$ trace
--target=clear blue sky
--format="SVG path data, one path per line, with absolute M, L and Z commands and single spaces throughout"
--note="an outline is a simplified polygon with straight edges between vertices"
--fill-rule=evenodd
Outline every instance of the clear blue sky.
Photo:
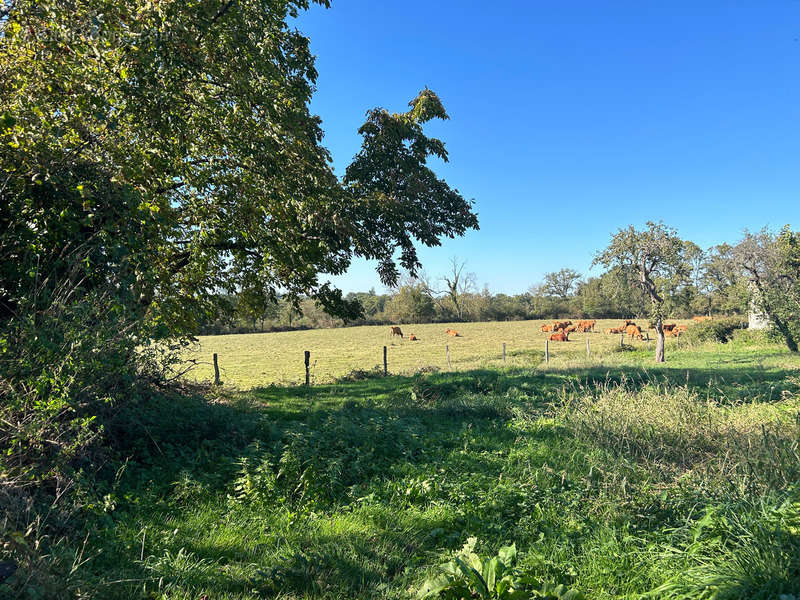
M 439 94 L 452 119 L 430 124 L 426 131 L 445 140 L 451 161 L 431 163 L 436 172 L 475 203 L 482 229 L 420 253 L 426 272 L 435 276 L 445 271 L 450 256 L 459 256 L 493 292 L 520 293 L 548 272 L 567 266 L 588 274 L 592 257 L 619 227 L 660 219 L 703 247 L 738 240 L 745 228 L 800 226 L 800 1 L 763 0 L 712 2 L 571 1 L 514 1 L 499 3 L 471 0 L 334 0 L 330 9 L 314 7 L 295 23 L 310 39 L 320 77 L 311 110 L 321 117 L 337 172 L 341 174 L 361 145 L 357 130 L 369 108 L 380 106 L 399 112 L 425 85 Z M 371 264 L 359 262 L 344 276 L 333 280 L 346 291 L 383 289 Z

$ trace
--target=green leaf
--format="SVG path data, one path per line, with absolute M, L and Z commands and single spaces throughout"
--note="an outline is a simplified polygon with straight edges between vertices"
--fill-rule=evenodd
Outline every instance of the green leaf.
M 515 543 L 509 546 L 501 547 L 498 552 L 498 556 L 505 566 L 508 567 L 513 566 L 516 562 L 517 555 L 517 551 Z
M 467 564 L 460 558 L 456 556 L 455 560 L 464 574 L 473 584 L 477 589 L 478 593 L 483 594 L 483 598 L 488 598 L 490 593 L 487 585 L 480 572 L 473 567 Z
M 495 591 L 498 576 L 502 577 L 503 565 L 497 557 L 493 557 L 484 564 L 482 574 L 484 580 L 489 591 L 490 590 Z
M 445 574 L 440 574 L 427 579 L 426 579 L 422 586 L 417 593 L 417 597 L 421 599 L 436 596 L 450 585 L 452 580 Z

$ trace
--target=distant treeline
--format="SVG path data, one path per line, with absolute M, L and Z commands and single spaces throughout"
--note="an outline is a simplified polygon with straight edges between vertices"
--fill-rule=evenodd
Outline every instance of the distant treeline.
M 597 276 L 585 278 L 580 273 L 568 268 L 546 274 L 542 281 L 530 286 L 527 292 L 513 295 L 492 292 L 486 287 L 476 290 L 474 273 L 462 274 L 464 264 L 454 260 L 451 272 L 434 281 L 426 277 L 407 280 L 389 293 L 379 294 L 374 290 L 347 294 L 346 300 L 358 299 L 363 308 L 364 318 L 347 322 L 329 315 L 310 299 L 303 299 L 297 307 L 281 297 L 275 302 L 256 302 L 245 295 L 230 296 L 231 316 L 202 326 L 199 334 L 239 333 L 364 325 L 466 321 L 501 321 L 574 317 L 609 318 L 640 317 L 647 314 L 649 300 L 631 278 L 632 274 L 615 267 Z M 736 315 L 745 313 L 748 305 L 748 281 L 737 267 L 733 255 L 734 248 L 725 244 L 704 251 L 692 242 L 686 242 L 684 275 L 666 283 L 665 307 L 672 318 L 685 318 L 697 315 L 723 314 Z

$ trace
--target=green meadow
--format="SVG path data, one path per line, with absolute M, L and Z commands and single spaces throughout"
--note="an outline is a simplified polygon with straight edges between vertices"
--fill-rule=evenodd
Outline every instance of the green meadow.
M 545 359 L 545 342 L 551 334 L 541 332 L 541 326 L 553 321 L 525 321 L 418 324 L 401 326 L 404 337 L 391 336 L 389 326 L 369 326 L 255 334 L 201 336 L 185 357 L 198 363 L 188 376 L 193 381 L 213 381 L 212 356 L 217 353 L 223 382 L 244 389 L 272 384 L 299 384 L 305 379 L 304 351 L 310 351 L 310 375 L 313 383 L 330 383 L 352 372 L 383 368 L 383 346 L 387 347 L 388 371 L 393 374 L 408 374 L 433 369 L 461 371 L 475 369 L 511 367 L 528 368 L 541 366 Z M 600 320 L 592 333 L 571 333 L 568 342 L 550 342 L 549 347 L 551 364 L 555 366 L 603 367 L 619 364 L 620 335 L 602 333 L 604 329 L 620 326 L 620 320 Z M 626 337 L 624 341 L 629 350 L 651 350 L 655 342 L 633 341 Z M 681 344 L 677 338 L 667 338 L 667 352 Z M 445 332 L 449 327 L 458 330 L 459 337 L 448 336 Z M 410 341 L 408 337 L 412 332 L 419 341 Z M 501 357 L 506 343 L 506 363 Z M 647 332 L 646 322 L 641 322 L 643 332 Z M 672 320 L 677 323 L 694 323 L 690 321 Z M 587 339 L 591 355 L 587 359 Z M 649 330 L 650 337 L 655 338 L 654 330 Z M 450 365 L 446 362 L 449 348 Z
M 536 324 L 459 324 L 463 339 L 434 338 L 444 326 L 415 326 L 417 364 L 406 341 L 383 341 L 381 327 L 204 339 L 203 346 L 233 358 L 234 342 L 245 338 L 261 349 L 274 343 L 276 350 L 258 352 L 258 375 L 228 370 L 224 378 L 245 392 L 229 387 L 196 389 L 196 393 L 164 397 L 118 445 L 142 458 L 119 471 L 106 491 L 104 504 L 93 507 L 96 522 L 67 585 L 110 599 L 412 598 L 425 595 L 425 580 L 447 581 L 440 568 L 466 545 L 485 562 L 513 543 L 517 555 L 510 568 L 530 598 L 639 598 L 796 599 L 800 588 L 800 375 L 797 358 L 756 332 L 738 331 L 727 344 L 671 339 L 666 365 L 655 365 L 645 343 L 619 348 L 618 337 L 591 334 L 598 356 L 586 359 L 584 336 L 555 350 L 550 364 L 542 363 L 543 337 Z M 376 349 L 387 343 L 404 376 L 362 372 L 310 387 L 273 384 L 290 366 L 277 366 L 278 357 L 310 346 L 320 352 L 327 337 L 343 340 L 332 375 L 379 362 L 351 347 L 370 338 Z M 453 372 L 413 369 L 433 364 L 447 343 L 454 355 Z M 497 344 L 506 339 L 510 364 L 502 367 Z M 513 598 L 477 588 L 465 597 Z

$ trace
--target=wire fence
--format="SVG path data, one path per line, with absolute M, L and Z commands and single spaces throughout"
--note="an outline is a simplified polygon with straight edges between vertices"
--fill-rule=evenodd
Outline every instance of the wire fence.
M 256 385 L 280 384 L 308 386 L 331 383 L 343 378 L 357 378 L 367 374 L 398 375 L 441 370 L 456 371 L 489 366 L 496 367 L 517 367 L 551 363 L 554 347 L 559 355 L 590 360 L 600 356 L 613 345 L 607 337 L 599 349 L 593 346 L 591 337 L 586 337 L 585 341 L 570 345 L 568 354 L 564 352 L 565 345 L 557 341 L 543 340 L 539 350 L 530 347 L 514 348 L 506 342 L 499 343 L 495 349 L 485 348 L 481 356 L 476 356 L 474 349 L 462 355 L 457 345 L 447 344 L 440 346 L 438 357 L 429 353 L 415 361 L 403 353 L 396 352 L 398 348 L 389 344 L 376 348 L 372 358 L 350 356 L 344 351 L 337 355 L 329 352 L 316 352 L 310 348 L 298 353 L 294 366 L 290 363 L 278 371 L 263 371 L 264 366 L 253 363 L 252 357 L 232 354 L 228 358 L 220 352 L 212 353 L 213 383 L 219 385 L 224 382 L 239 384 L 243 382 Z M 625 335 L 621 334 L 619 338 L 619 348 L 625 348 Z M 650 348 L 649 335 L 642 341 Z

